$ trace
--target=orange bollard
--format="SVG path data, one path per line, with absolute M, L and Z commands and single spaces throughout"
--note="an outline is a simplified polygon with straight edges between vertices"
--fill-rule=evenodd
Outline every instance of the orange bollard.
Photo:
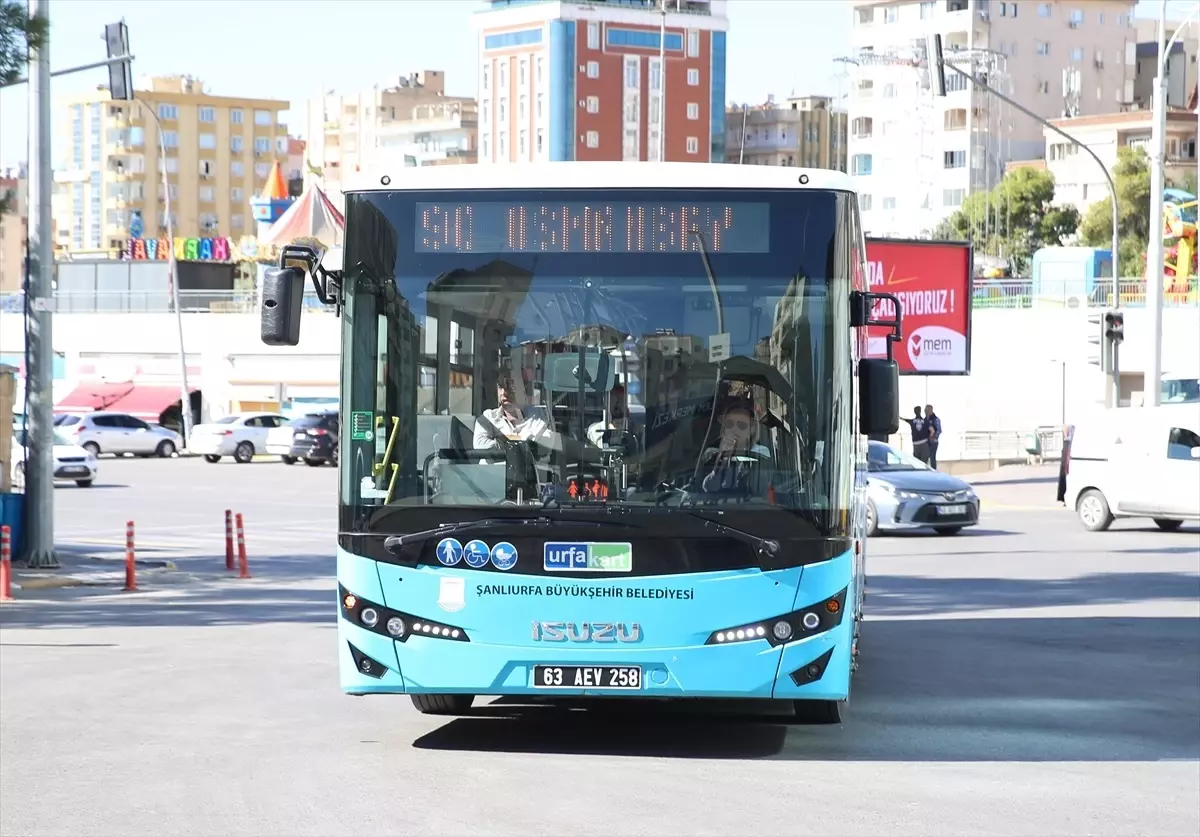
M 239 512 L 236 516 L 236 532 L 238 556 L 239 568 L 239 578 L 246 579 L 251 578 L 248 568 L 248 560 L 245 542 L 243 515 Z
M 0 526 L 0 601 L 12 601 L 11 580 L 12 575 L 11 564 L 11 531 L 9 526 Z
M 233 520 L 233 512 L 227 508 L 224 513 L 225 515 L 225 564 L 228 571 L 234 570 L 234 543 Z
M 124 591 L 137 591 L 135 555 L 134 521 L 128 521 L 126 531 L 125 577 L 125 582 Z

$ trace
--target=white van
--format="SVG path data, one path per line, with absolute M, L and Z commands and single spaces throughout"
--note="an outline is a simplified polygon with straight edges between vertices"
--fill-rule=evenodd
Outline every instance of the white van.
M 1067 462 L 1066 504 L 1076 509 L 1083 524 L 1090 531 L 1105 531 L 1117 517 L 1151 518 L 1164 531 L 1175 531 L 1186 521 L 1200 521 L 1200 402 L 1148 408 L 1128 408 L 1101 412 L 1076 425 Z

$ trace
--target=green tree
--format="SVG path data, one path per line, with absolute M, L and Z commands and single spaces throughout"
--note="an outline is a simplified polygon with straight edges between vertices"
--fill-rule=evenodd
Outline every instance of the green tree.
M 1115 183 L 1118 201 L 1118 229 L 1120 242 L 1119 275 L 1123 277 L 1139 277 L 1144 275 L 1149 228 L 1150 182 L 1149 159 L 1143 149 L 1118 148 L 1118 159 L 1111 172 Z M 1112 199 L 1107 196 L 1089 207 L 1080 228 L 1081 238 L 1087 246 L 1111 249 L 1112 227 Z
M 1057 206 L 1053 204 L 1055 185 L 1053 175 L 1044 169 L 1021 167 L 1009 171 L 991 192 L 975 192 L 968 196 L 962 206 L 940 224 L 933 232 L 934 238 L 969 241 L 982 251 L 1007 257 L 1016 271 L 1027 264 L 1033 253 L 1041 247 L 1059 245 L 1076 231 L 1080 221 L 1079 212 L 1072 206 Z
M 19 80 L 24 76 L 29 48 L 38 48 L 47 42 L 48 30 L 43 20 L 30 19 L 26 4 L 13 0 L 0 0 L 0 88 Z M 0 215 L 7 210 L 11 195 L 0 193 Z

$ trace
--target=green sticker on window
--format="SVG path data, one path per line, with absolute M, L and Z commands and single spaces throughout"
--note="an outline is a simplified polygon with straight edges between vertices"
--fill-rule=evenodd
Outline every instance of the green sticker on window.
M 372 441 L 374 437 L 373 428 L 374 430 L 373 413 L 369 411 L 355 411 L 351 413 L 351 441 Z

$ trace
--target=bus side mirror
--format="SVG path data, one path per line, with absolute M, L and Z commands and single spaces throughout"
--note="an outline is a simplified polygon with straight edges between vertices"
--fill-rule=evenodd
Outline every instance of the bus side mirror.
M 274 346 L 297 346 L 299 341 L 303 297 L 306 277 L 303 270 L 292 267 L 267 269 L 262 284 L 261 315 L 261 339 L 264 344 Z
M 899 428 L 899 366 L 894 360 L 877 358 L 860 359 L 858 370 L 859 400 L 859 433 L 870 436 L 894 434 Z

